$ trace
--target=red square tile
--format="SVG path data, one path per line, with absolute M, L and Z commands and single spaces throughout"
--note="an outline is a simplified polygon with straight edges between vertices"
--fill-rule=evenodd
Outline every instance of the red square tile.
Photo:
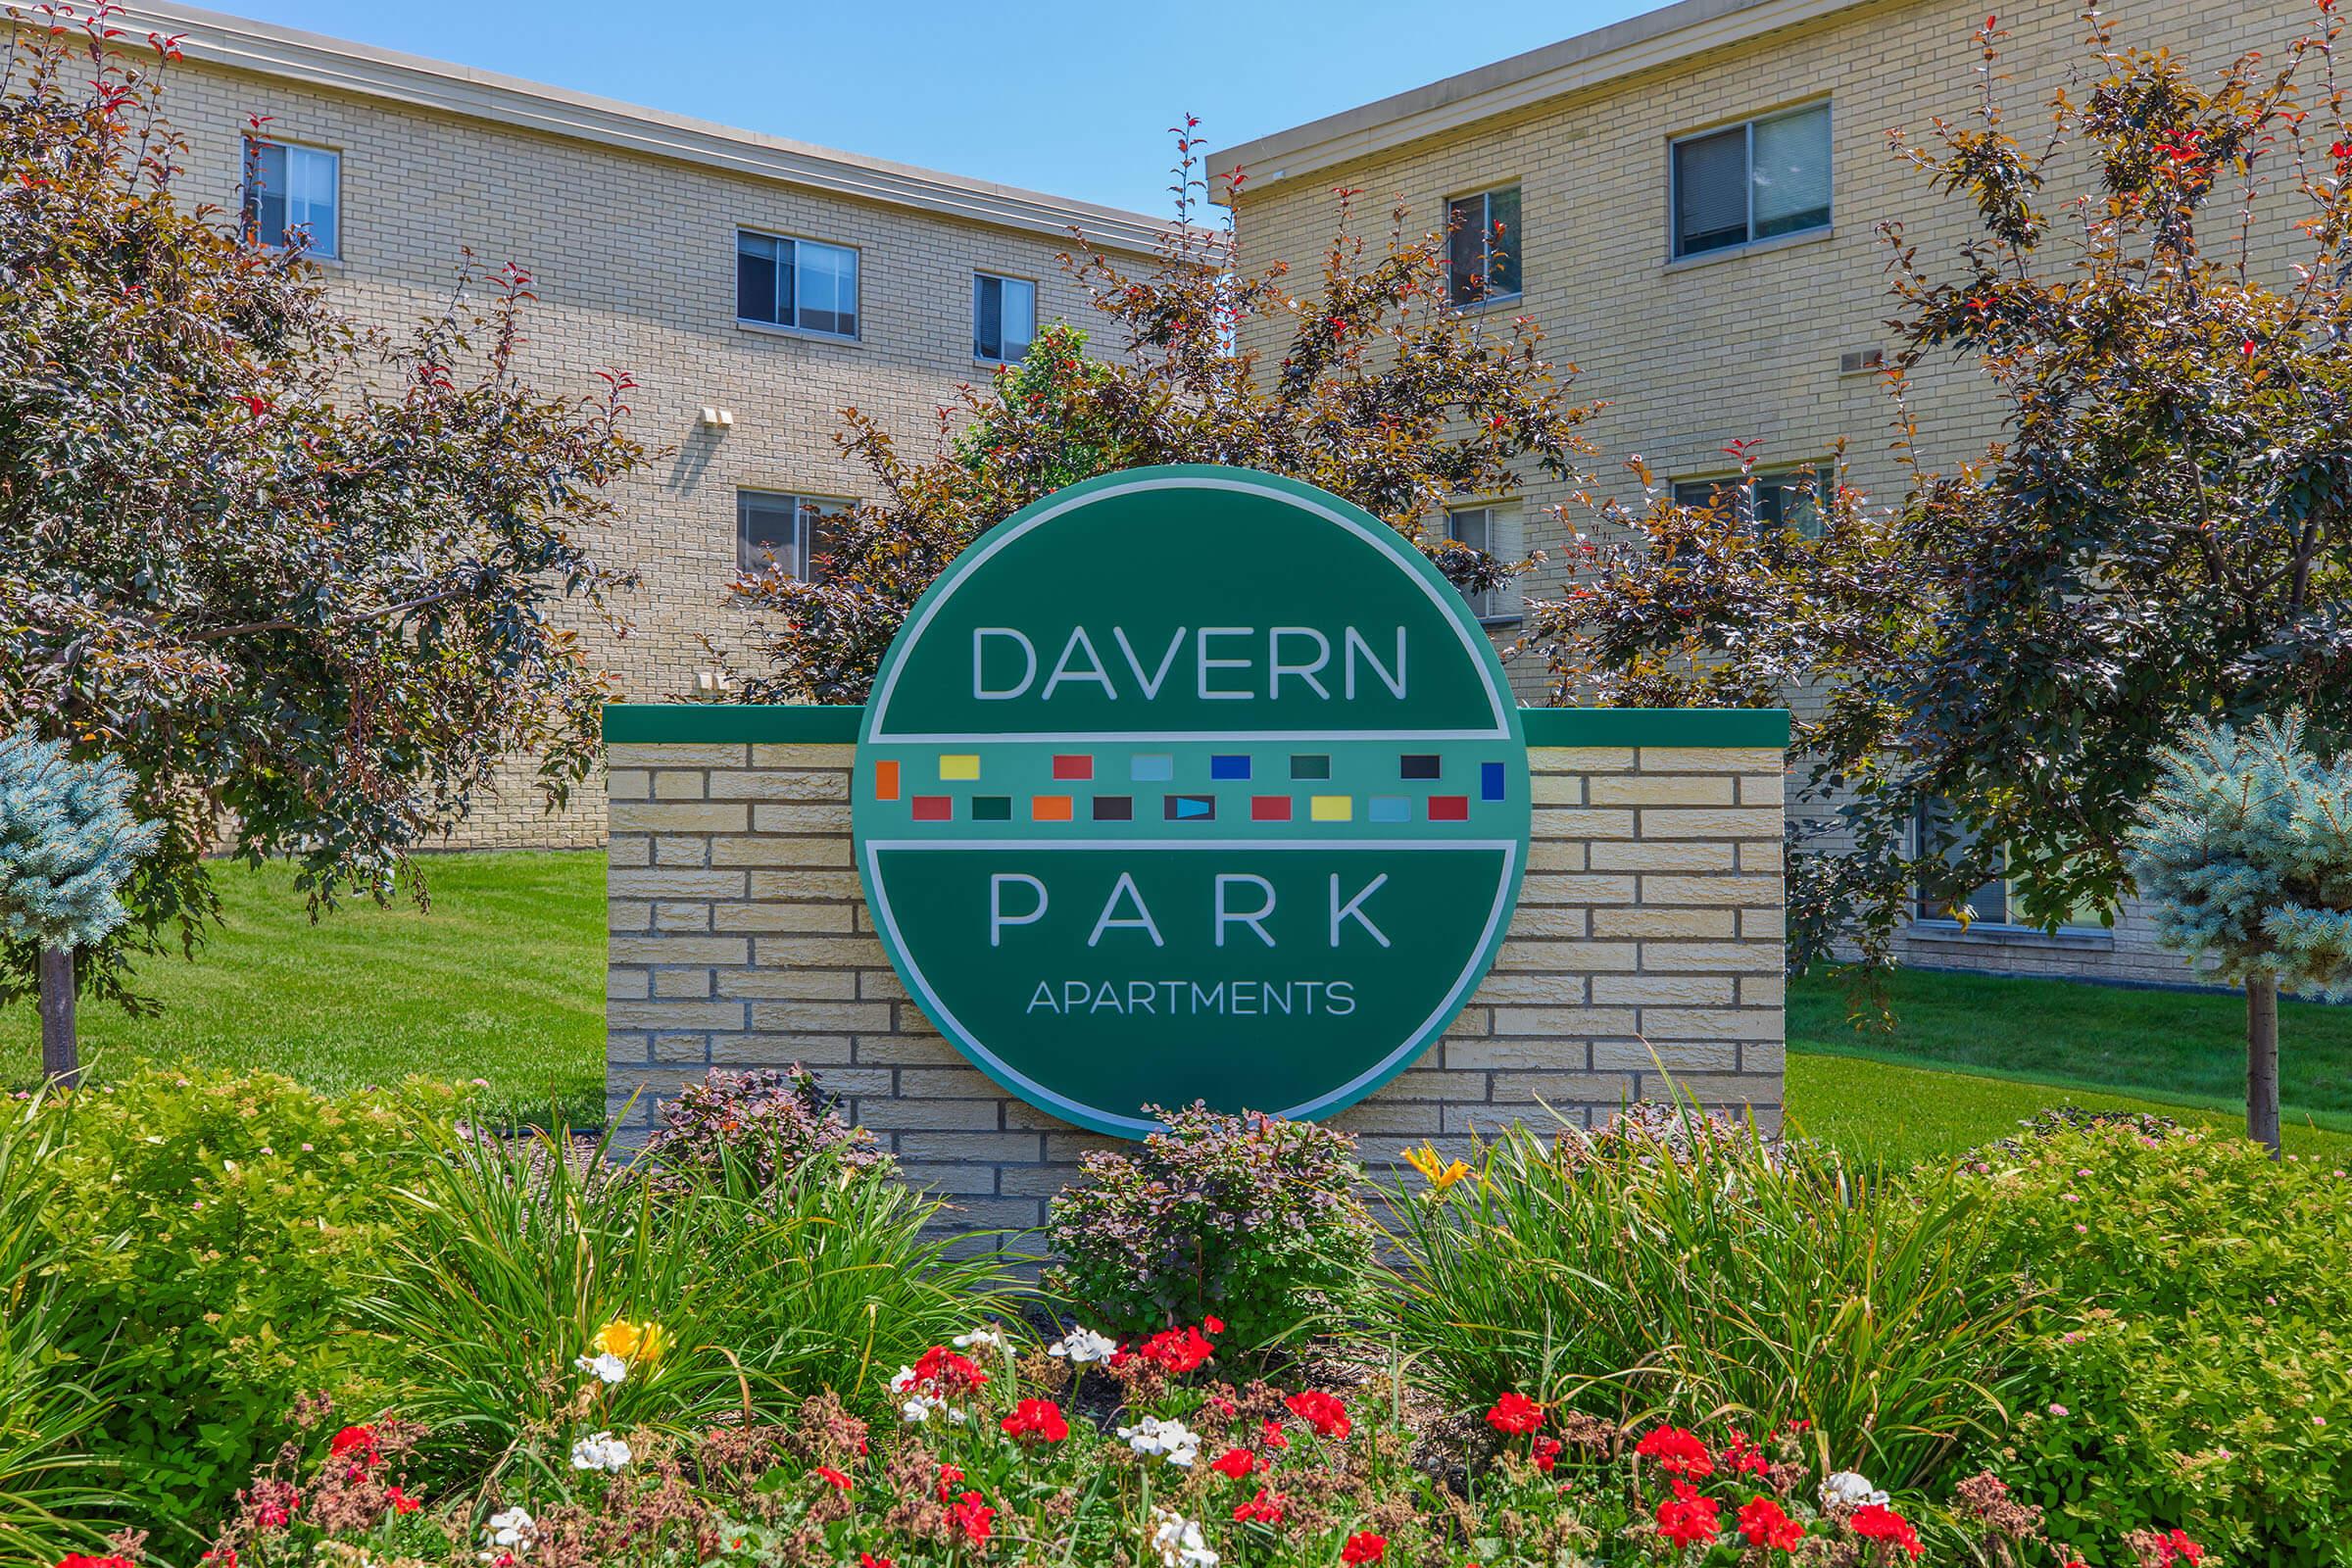
M 1094 758 L 1090 755 L 1055 755 L 1052 762 L 1052 777 L 1056 780 L 1088 781 L 1094 778 Z
M 911 812 L 913 819 L 919 821 L 945 821 L 953 819 L 953 798 L 946 796 L 925 796 L 919 795 L 912 798 Z
M 1468 796 L 1433 796 L 1428 799 L 1427 816 L 1430 821 L 1467 821 Z
M 1256 796 L 1251 799 L 1250 816 L 1252 820 L 1265 821 L 1290 821 L 1294 815 L 1292 798 L 1288 796 Z

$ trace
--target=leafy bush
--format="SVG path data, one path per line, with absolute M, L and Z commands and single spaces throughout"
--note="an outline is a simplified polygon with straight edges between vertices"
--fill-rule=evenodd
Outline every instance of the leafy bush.
M 676 1177 L 710 1176 L 742 1163 L 762 1187 L 826 1157 L 856 1169 L 870 1169 L 888 1161 L 867 1130 L 850 1125 L 808 1068 L 797 1063 L 786 1069 L 713 1070 L 703 1083 L 688 1085 L 659 1108 L 660 1125 L 643 1155 L 654 1166 Z
M 1567 1128 L 1551 1143 L 1518 1127 L 1418 1190 L 1401 1181 L 1389 1191 L 1397 1246 L 1395 1335 L 1418 1377 L 1457 1410 L 1481 1408 L 1506 1391 L 1620 1420 L 1644 1412 L 1689 1423 L 1723 1418 L 1765 1430 L 1804 1420 L 1814 1443 L 1892 1486 L 1927 1480 L 1970 1438 L 1988 1433 L 2000 1407 L 1992 1382 L 2003 1331 L 2019 1311 L 1982 1204 L 1950 1175 L 1898 1192 L 1854 1180 L 1833 1153 L 1801 1144 L 1775 1151 L 1748 1130 L 1707 1125 L 1692 1111 L 1672 1143 L 1639 1120 L 1594 1137 Z
M 42 1171 L 56 1253 L 43 1276 L 58 1289 L 55 1341 L 90 1358 L 103 1354 L 114 1402 L 89 1438 L 90 1451 L 112 1462 L 134 1523 L 157 1528 L 217 1513 L 261 1454 L 275 1446 L 297 1396 L 322 1388 L 365 1400 L 382 1351 L 370 1337 L 351 1334 L 350 1306 L 401 1220 L 387 1200 L 415 1155 L 411 1132 L 422 1117 L 449 1115 L 455 1093 L 416 1084 L 398 1091 L 326 1098 L 270 1073 L 145 1073 L 104 1089 L 78 1091 L 55 1108 L 63 1138 Z
M 398 1231 L 365 1316 L 401 1347 L 407 1383 L 397 1408 L 429 1429 L 420 1448 L 441 1479 L 471 1485 L 529 1448 L 519 1440 L 586 1408 L 601 1428 L 691 1431 L 719 1420 L 768 1418 L 821 1387 L 870 1414 L 890 1407 L 889 1373 L 931 1342 L 970 1328 L 1007 1282 L 993 1261 L 950 1259 L 948 1239 L 925 1236 L 938 1205 L 889 1176 L 820 1156 L 773 1182 L 749 1152 L 720 1149 L 714 1168 L 670 1167 L 660 1172 L 607 1166 L 602 1146 L 577 1169 L 559 1139 L 505 1143 L 441 1133 L 435 1158 L 391 1209 Z M 621 1364 L 597 1372 L 599 1353 L 613 1353 Z
M 2157 1138 L 2129 1127 L 2095 1127 L 2029 1141 L 2017 1158 L 1972 1165 L 1967 1180 L 1990 1198 L 1995 1243 L 2039 1298 L 2014 1348 L 2018 1425 L 1986 1457 L 2022 1497 L 2047 1508 L 2049 1533 L 2098 1565 L 2098 1544 L 2134 1529 L 2184 1527 L 2237 1564 L 2352 1564 L 2352 1179 L 2330 1166 L 2270 1160 L 2257 1143 L 2182 1132 Z
M 1198 1102 L 1182 1110 L 1150 1109 L 1167 1125 L 1131 1150 L 1087 1155 L 1082 1178 L 1052 1200 L 1049 1232 L 1060 1262 L 1048 1275 L 1049 1286 L 1115 1329 L 1138 1332 L 1218 1315 L 1241 1344 L 1257 1346 L 1292 1335 L 1353 1299 L 1369 1258 L 1373 1227 L 1356 1192 L 1363 1173 L 1350 1136 L 1314 1124 L 1214 1112 Z

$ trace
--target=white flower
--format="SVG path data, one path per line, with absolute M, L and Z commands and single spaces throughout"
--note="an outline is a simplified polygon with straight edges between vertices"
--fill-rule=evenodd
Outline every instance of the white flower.
M 1201 1438 L 1179 1421 L 1147 1416 L 1138 1426 L 1117 1428 L 1117 1434 L 1138 1454 L 1162 1456 L 1171 1464 L 1189 1469 L 1196 1461 Z
M 915 1373 L 910 1366 L 903 1365 L 891 1379 L 888 1386 L 894 1395 L 905 1395 L 911 1390 L 915 1382 Z
M 1066 1358 L 1075 1365 L 1106 1361 L 1118 1348 L 1114 1341 L 1097 1332 L 1082 1327 L 1076 1328 L 1047 1348 L 1050 1355 Z
M 903 1422 L 909 1424 L 920 1424 L 926 1422 L 933 1411 L 950 1409 L 946 1401 L 935 1395 L 919 1395 L 906 1400 L 902 1407 Z
M 1164 1568 L 1218 1568 L 1219 1554 L 1205 1544 L 1200 1524 L 1166 1508 L 1154 1507 L 1151 1544 Z
M 574 1363 L 575 1369 L 595 1377 L 609 1385 L 618 1385 L 626 1379 L 627 1363 L 620 1357 L 610 1352 L 601 1352 L 593 1357 L 576 1357 Z
M 610 1431 L 600 1431 L 574 1443 L 569 1456 L 574 1470 L 619 1472 L 630 1463 L 633 1454 L 625 1441 L 615 1439 Z
M 1002 1351 L 1009 1349 L 1009 1343 L 998 1324 L 992 1323 L 965 1334 L 956 1336 L 952 1343 L 958 1350 L 976 1348 L 994 1349 Z
M 1838 1506 L 1856 1508 L 1866 1505 L 1886 1506 L 1889 1500 L 1887 1493 L 1874 1489 L 1868 1479 L 1855 1472 L 1841 1471 L 1830 1475 L 1823 1483 L 1820 1494 L 1824 1507 Z
M 515 1506 L 494 1514 L 486 1521 L 485 1530 L 491 1545 L 498 1547 L 527 1546 L 536 1540 L 536 1522 L 522 1507 Z

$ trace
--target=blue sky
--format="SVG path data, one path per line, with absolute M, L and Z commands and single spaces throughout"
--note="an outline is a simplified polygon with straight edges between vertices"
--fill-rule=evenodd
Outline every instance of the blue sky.
M 1109 0 L 940 4 L 927 0 L 776 0 L 668 7 L 586 0 L 199 0 L 225 11 L 838 148 L 1158 214 L 1165 210 L 1170 124 L 1185 111 L 1200 116 L 1211 145 L 1227 145 L 1569 36 L 1649 8 L 1660 0 L 1486 0 L 1476 5 L 1430 4 L 1430 0 L 1317 0 L 1275 8 L 1257 0 Z M 1264 30 L 1268 17 L 1313 20 L 1277 37 Z

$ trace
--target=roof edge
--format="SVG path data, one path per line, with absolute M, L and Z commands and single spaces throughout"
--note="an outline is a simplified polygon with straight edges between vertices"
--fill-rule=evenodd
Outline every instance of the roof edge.
M 1228 175 L 1238 167 L 1246 172 L 1252 190 L 1628 76 L 1703 52 L 1861 5 L 1870 0 L 1679 0 L 1673 4 L 1445 78 L 1214 152 L 1208 158 L 1212 201 L 1229 207 Z
M 1169 225 L 1143 214 L 834 150 L 455 64 L 194 7 L 131 0 L 110 22 L 128 34 L 146 30 L 179 36 L 189 59 L 562 137 L 777 180 L 825 193 L 926 211 L 949 219 L 1066 237 L 1074 226 L 1096 245 L 1130 253 L 1151 253 Z

